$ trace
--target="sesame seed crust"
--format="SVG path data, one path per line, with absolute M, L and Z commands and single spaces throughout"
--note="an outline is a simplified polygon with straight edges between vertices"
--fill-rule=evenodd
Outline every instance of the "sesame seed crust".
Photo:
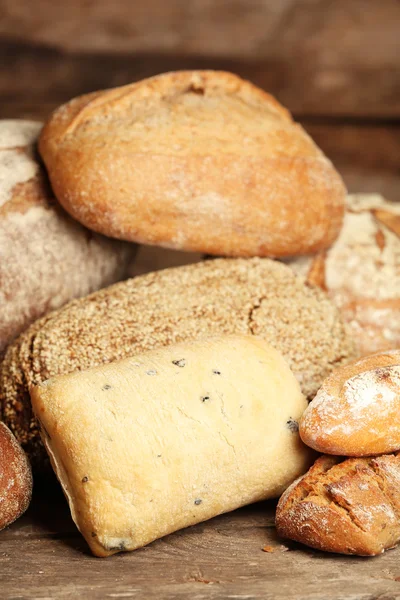
M 322 291 L 304 283 L 287 266 L 269 259 L 216 259 L 147 274 L 112 286 L 69 304 L 37 321 L 9 347 L 0 366 L 0 406 L 3 418 L 30 456 L 35 468 L 42 468 L 46 461 L 37 426 L 30 408 L 29 387 L 55 375 L 89 368 L 153 348 L 212 335 L 240 333 L 257 335 L 265 339 L 282 352 L 300 383 L 303 391 L 311 399 L 324 379 L 333 369 L 353 357 L 353 347 L 336 308 Z

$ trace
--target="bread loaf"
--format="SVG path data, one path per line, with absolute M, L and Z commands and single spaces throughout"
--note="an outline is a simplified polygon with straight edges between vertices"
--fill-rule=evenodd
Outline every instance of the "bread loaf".
M 41 128 L 40 122 L 5 120 L 0 122 L 0 315 L 0 353 L 11 340 L 37 318 L 76 297 L 81 296 L 121 279 L 132 257 L 134 247 L 95 235 L 71 219 L 56 203 L 34 151 L 34 145 Z
M 13 435 L 4 423 L 0 422 L 0 530 L 9 525 L 25 512 L 29 505 L 32 493 L 32 477 L 30 465 L 25 454 Z
M 210 71 L 183 71 L 164 74 L 133 84 L 76 98 L 53 113 L 40 136 L 40 149 L 58 200 L 71 215 L 90 229 L 116 238 L 184 250 L 227 256 L 283 256 L 313 252 L 328 247 L 339 233 L 344 209 L 345 190 L 342 180 L 331 164 L 300 126 L 294 123 L 289 113 L 272 97 L 253 85 L 229 73 Z
M 77 301 L 35 323 L 10 346 L 0 367 L 0 405 L 3 417 L 26 449 L 36 466 L 44 458 L 36 426 L 31 413 L 28 387 L 53 376 L 91 367 L 161 346 L 221 334 L 238 333 L 259 335 L 282 352 L 300 383 L 304 393 L 311 398 L 334 367 L 349 360 L 353 355 L 353 348 L 335 307 L 319 289 L 307 286 L 283 264 L 267 259 L 217 259 L 148 274 L 124 282 Z
M 390 453 L 400 449 L 400 350 L 369 356 L 339 368 L 330 374 L 303 415 L 300 426 L 300 435 L 305 443 L 321 453 L 351 456 L 364 456 Z
M 167 534 L 252 502 L 277 496 L 310 465 L 311 451 L 302 445 L 295 426 L 307 403 L 294 376 L 282 356 L 264 341 L 252 336 L 224 336 L 196 342 L 174 345 L 86 371 L 57 377 L 44 382 L 31 390 L 33 408 L 42 426 L 43 439 L 68 500 L 74 520 L 94 553 L 102 557 L 125 550 L 133 550 Z
M 308 282 L 318 285 L 325 290 L 339 307 L 344 319 L 349 325 L 360 355 L 364 355 L 396 348 L 400 346 L 400 205 L 387 201 L 377 194 L 358 194 L 348 196 L 347 207 L 343 228 L 338 239 L 329 250 L 311 257 L 304 257 L 293 259 L 289 263 L 297 274 L 304 276 Z
M 330 456 L 321 456 L 307 473 L 288 488 L 279 501 L 276 513 L 276 526 L 279 535 L 324 551 L 365 556 L 373 556 L 397 545 L 400 540 L 400 455 L 385 455 L 373 458 L 352 458 L 346 459 Z

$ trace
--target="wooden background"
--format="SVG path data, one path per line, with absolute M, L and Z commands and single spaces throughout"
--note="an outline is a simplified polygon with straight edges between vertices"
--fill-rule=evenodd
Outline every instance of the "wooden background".
M 167 70 L 187 68 L 212 68 L 232 70 L 258 84 L 273 94 L 294 113 L 338 167 L 352 191 L 378 191 L 393 199 L 400 199 L 400 57 L 400 0 L 168 0 L 68 0 L 0 0 L 0 117 L 30 117 L 45 118 L 53 108 L 74 96 L 98 89 L 120 85 Z
M 293 112 L 337 166 L 351 191 L 377 191 L 396 201 L 400 199 L 400 1 L 393 0 L 0 0 L 0 118 L 29 117 L 45 119 L 52 109 L 76 95 L 129 82 L 167 70 L 187 68 L 214 68 L 231 70 L 251 80 L 272 93 Z M 273 504 L 245 509 L 171 536 L 137 552 L 103 561 L 90 557 L 69 516 L 66 504 L 54 490 L 37 486 L 36 497 L 27 515 L 0 534 L 0 598 L 174 598 L 286 599 L 329 600 L 335 598 L 358 600 L 392 600 L 400 597 L 400 551 L 394 550 L 374 560 L 327 556 L 293 544 L 283 553 L 273 530 Z M 137 273 L 193 259 L 178 253 L 142 248 L 135 268 Z M 266 543 L 278 549 L 272 555 L 261 551 Z

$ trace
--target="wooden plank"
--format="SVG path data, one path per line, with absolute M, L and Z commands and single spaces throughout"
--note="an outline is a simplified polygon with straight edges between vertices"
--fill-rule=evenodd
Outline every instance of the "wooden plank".
M 188 68 L 210 68 L 231 70 L 249 79 L 275 95 L 296 115 L 325 115 L 399 118 L 400 114 L 400 36 L 398 30 L 400 3 L 396 0 L 335 0 L 281 0 L 213 2 L 194 0 L 150 0 L 144 4 L 127 1 L 83 3 L 79 0 L 63 3 L 38 0 L 32 12 L 29 0 L 4 1 L 0 29 L 0 53 L 3 59 L 0 69 L 0 103 L 7 103 L 10 112 L 15 99 L 29 98 L 31 105 L 46 102 L 52 107 L 84 92 L 125 84 L 164 71 Z
M 274 503 L 264 503 L 243 509 L 171 535 L 135 552 L 115 556 L 108 559 L 96 559 L 90 555 L 86 546 L 70 519 L 66 502 L 57 494 L 48 490 L 37 495 L 28 514 L 0 534 L 0 578 L 2 598 L 111 598 L 206 599 L 227 598 L 248 600 L 253 599 L 300 600 L 346 598 L 354 600 L 399 598 L 400 590 L 399 550 L 390 551 L 374 559 L 351 558 L 320 553 L 293 543 L 287 543 L 288 551 L 283 552 L 273 526 Z M 268 553 L 261 551 L 266 544 L 276 547 L 276 552 Z
M 305 122 L 305 128 L 333 162 L 343 177 L 350 192 L 359 192 L 380 193 L 390 200 L 400 201 L 400 124 L 387 125 L 355 124 L 349 123 L 345 124 Z

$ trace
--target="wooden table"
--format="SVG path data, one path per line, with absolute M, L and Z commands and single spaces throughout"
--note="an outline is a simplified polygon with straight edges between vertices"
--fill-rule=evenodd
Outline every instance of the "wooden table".
M 340 170 L 350 191 L 379 192 L 394 200 L 400 200 L 400 38 L 399 34 L 400 4 L 397 0 L 221 0 L 216 2 L 192 0 L 149 0 L 135 3 L 130 0 L 49 2 L 25 0 L 0 0 L 0 118 L 24 117 L 45 119 L 53 108 L 72 97 L 96 89 L 124 84 L 166 70 L 186 68 L 220 68 L 235 71 L 277 96 L 288 107 Z M 344 557 L 320 553 L 291 543 L 285 552 L 274 530 L 274 503 L 251 506 L 169 536 L 135 552 L 104 559 L 93 558 L 70 518 L 68 507 L 57 485 L 36 483 L 36 491 L 30 509 L 19 521 L 0 533 L 0 599 L 123 598 L 269 600 L 391 600 L 400 597 L 400 548 L 373 559 Z M 200 256 L 141 247 L 131 273 L 135 274 L 197 260 Z M 264 546 L 272 546 L 276 552 L 263 552 Z
M 377 558 L 353 558 L 320 553 L 293 543 L 283 544 L 277 539 L 274 527 L 274 503 L 263 503 L 228 514 L 168 536 L 132 553 L 121 554 L 105 559 L 94 558 L 71 520 L 66 502 L 57 488 L 48 484 L 48 491 L 37 493 L 26 515 L 0 534 L 0 599 L 28 599 L 79 598 L 112 599 L 143 598 L 199 600 L 210 599 L 255 600 L 328 600 L 332 599 L 361 600 L 393 600 L 400 597 L 400 549 L 390 551 Z M 261 549 L 270 545 L 276 552 L 266 552 Z

